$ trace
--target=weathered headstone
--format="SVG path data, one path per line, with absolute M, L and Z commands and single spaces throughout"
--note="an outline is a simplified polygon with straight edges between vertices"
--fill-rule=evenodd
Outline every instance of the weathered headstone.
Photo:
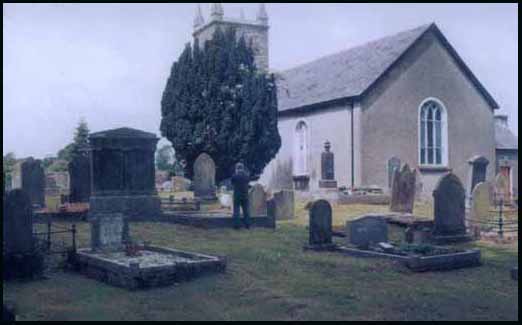
M 91 229 L 91 247 L 93 251 L 115 251 L 123 249 L 124 243 L 129 237 L 128 223 L 123 214 L 121 213 L 114 213 L 110 214 L 98 213 L 90 217 Z
M 274 193 L 273 198 L 275 206 L 275 210 L 274 212 L 276 220 L 284 220 L 293 219 L 295 216 L 295 202 L 294 191 L 288 190 L 282 190 L 282 191 Z
M 366 248 L 370 245 L 388 241 L 388 225 L 386 221 L 382 216 L 367 215 L 352 221 L 347 222 L 346 227 L 346 231 L 348 235 L 348 243 L 359 247 Z
M 216 200 L 215 176 L 216 172 L 215 164 L 211 157 L 207 153 L 202 153 L 196 160 L 194 164 L 193 186 L 194 192 L 195 197 L 205 200 Z
M 490 205 L 490 185 L 486 182 L 479 182 L 473 190 L 472 195 L 471 218 L 475 220 L 487 220 L 489 215 Z
M 311 207 L 309 210 L 309 244 L 308 248 L 327 248 L 332 246 L 332 209 L 328 201 L 324 200 L 319 200 L 312 203 Z
M 33 206 L 43 207 L 45 204 L 45 175 L 40 160 L 36 160 L 31 157 L 16 165 L 13 174 L 13 189 L 22 189 L 29 197 Z
M 69 174 L 70 180 L 70 199 L 71 203 L 84 202 L 88 202 L 91 194 L 91 169 L 90 160 L 88 157 L 81 155 L 76 155 L 68 165 Z
M 499 202 L 501 200 L 505 201 L 509 199 L 508 197 L 509 193 L 508 187 L 509 181 L 506 176 L 501 173 L 500 173 L 495 177 L 494 186 L 494 195 L 495 201 Z
M 256 183 L 249 192 L 249 200 L 250 216 L 267 216 L 267 202 L 266 204 L 267 199 L 265 191 L 262 185 Z
M 31 201 L 27 193 L 20 189 L 16 189 L 7 193 L 4 204 L 3 219 L 3 234 L 4 248 L 8 254 L 12 254 L 25 253 L 32 252 L 34 245 L 32 234 L 32 208 Z
M 392 157 L 392 158 L 388 160 L 387 173 L 388 171 L 388 187 L 390 188 L 392 187 L 393 179 L 395 172 L 400 170 L 401 162 L 401 160 L 400 159 L 396 157 Z
M 390 211 L 395 212 L 408 213 L 412 213 L 413 211 L 415 196 L 416 178 L 416 174 L 415 170 L 411 170 L 407 164 L 399 171 L 397 168 L 394 173 L 394 177 L 392 183 L 392 189 L 391 198 Z
M 452 173 L 448 173 L 439 180 L 433 193 L 434 201 L 434 219 L 435 223 L 433 233 L 435 240 L 439 243 L 466 241 L 472 239 L 466 236 L 465 215 L 465 202 L 466 198 L 465 189 L 457 176 Z
M 332 145 L 327 140 L 324 146 L 324 151 L 321 155 L 321 180 L 319 180 L 319 188 L 330 188 L 337 189 L 337 182 L 335 179 L 334 153 L 330 151 Z

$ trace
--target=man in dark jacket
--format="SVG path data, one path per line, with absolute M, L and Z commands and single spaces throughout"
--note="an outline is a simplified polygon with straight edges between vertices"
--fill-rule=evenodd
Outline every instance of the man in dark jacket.
M 248 198 L 249 194 L 249 186 L 250 176 L 242 163 L 238 163 L 235 168 L 235 172 L 231 179 L 231 182 L 234 188 L 233 199 L 233 208 L 234 228 L 239 230 L 240 226 L 240 208 L 242 209 L 244 218 L 243 223 L 248 230 L 250 227 L 249 202 Z

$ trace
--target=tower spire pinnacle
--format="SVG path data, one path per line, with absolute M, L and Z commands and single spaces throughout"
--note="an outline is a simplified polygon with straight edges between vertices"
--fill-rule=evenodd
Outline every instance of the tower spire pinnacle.
M 198 4 L 196 10 L 196 14 L 194 20 L 194 26 L 195 28 L 203 25 L 204 23 L 204 19 L 202 13 L 200 4 Z
M 223 7 L 221 3 L 213 3 L 211 7 L 211 17 L 212 19 L 221 20 L 223 19 L 224 13 Z
M 267 23 L 269 18 L 267 13 L 265 4 L 264 3 L 260 3 L 257 15 L 257 20 L 266 24 Z

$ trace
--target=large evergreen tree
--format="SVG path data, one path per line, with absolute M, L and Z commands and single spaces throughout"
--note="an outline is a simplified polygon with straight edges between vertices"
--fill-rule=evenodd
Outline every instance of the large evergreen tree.
M 191 178 L 193 163 L 200 153 L 206 152 L 213 158 L 216 164 L 217 181 L 231 177 L 235 163 L 242 162 L 246 165 L 254 177 L 260 175 L 264 168 L 275 156 L 281 145 L 281 140 L 277 126 L 277 92 L 274 76 L 258 70 L 255 64 L 253 51 L 242 36 L 238 41 L 234 28 L 224 32 L 218 28 L 211 39 L 202 48 L 196 39 L 193 46 L 188 44 L 178 60 L 173 64 L 162 100 L 162 113 L 161 132 L 172 144 L 175 150 L 177 159 L 186 161 L 186 174 Z

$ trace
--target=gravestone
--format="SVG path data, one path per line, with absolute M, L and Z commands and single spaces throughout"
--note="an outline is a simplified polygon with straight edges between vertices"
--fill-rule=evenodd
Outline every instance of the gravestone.
M 2 274 L 4 280 L 28 278 L 31 278 L 42 273 L 44 266 L 44 256 L 36 247 L 33 236 L 32 215 L 32 205 L 28 194 L 19 188 L 6 193 L 4 198 L 3 213 L 2 219 L 3 223 L 3 243 Z
M 330 151 L 332 145 L 327 140 L 324 146 L 324 151 L 321 155 L 321 180 L 319 180 L 319 188 L 330 188 L 337 189 L 337 182 L 335 179 L 334 153 Z
M 282 191 L 274 193 L 273 198 L 275 207 L 274 208 L 274 215 L 277 220 L 287 220 L 295 218 L 295 204 L 294 191 L 290 190 L 282 190 Z
M 36 160 L 31 157 L 16 165 L 13 175 L 13 189 L 22 189 L 29 197 L 33 206 L 42 207 L 45 205 L 45 175 L 40 160 Z
M 249 192 L 249 202 L 250 216 L 267 216 L 267 202 L 266 204 L 267 199 L 265 191 L 262 185 L 256 183 Z
M 406 163 L 400 171 L 397 168 L 394 173 L 394 177 L 392 183 L 392 191 L 391 196 L 390 211 L 395 212 L 408 213 L 412 213 L 414 205 L 416 184 L 416 171 L 410 169 Z
M 194 192 L 195 197 L 199 198 L 203 200 L 216 200 L 215 177 L 216 171 L 215 164 L 212 158 L 206 153 L 202 153 L 196 160 L 194 164 L 193 182 L 193 186 Z
M 392 157 L 392 158 L 388 160 L 388 164 L 387 168 L 388 174 L 388 187 L 390 188 L 392 187 L 393 179 L 395 172 L 400 170 L 401 162 L 401 160 L 400 159 L 396 157 Z
M 508 187 L 509 181 L 506 176 L 500 173 L 495 177 L 494 186 L 494 197 L 496 202 L 499 202 L 500 200 L 507 201 L 509 198 L 509 192 Z
M 70 182 L 69 186 L 70 192 L 70 203 L 88 202 L 91 195 L 91 167 L 90 160 L 88 157 L 81 155 L 75 155 L 72 160 L 68 165 L 68 167 Z
M 486 182 L 479 182 L 473 190 L 472 195 L 471 218 L 477 220 L 487 220 L 489 215 L 490 205 L 490 185 Z
M 324 249 L 333 248 L 334 246 L 332 242 L 332 209 L 328 201 L 324 200 L 318 200 L 313 202 L 309 211 L 309 245 L 305 248 L 316 249 Z
M 32 234 L 32 210 L 31 201 L 27 193 L 20 189 L 16 189 L 7 193 L 5 199 L 3 213 L 3 234 L 4 248 L 8 254 L 28 253 L 33 251 L 34 245 Z
M 128 222 L 122 213 L 98 213 L 90 219 L 91 231 L 91 247 L 93 251 L 115 251 L 122 250 L 124 246 L 124 242 L 129 239 L 129 233 Z
M 346 231 L 348 235 L 348 243 L 363 248 L 368 248 L 370 245 L 388 241 L 388 224 L 384 218 L 385 217 L 374 215 L 367 215 L 352 221 L 347 222 L 346 227 Z
M 466 234 L 465 217 L 465 208 L 466 192 L 459 178 L 454 173 L 449 173 L 441 177 L 437 184 L 433 193 L 434 201 L 434 219 L 435 223 L 433 233 L 433 239 L 439 244 L 467 241 L 472 239 Z
M 60 188 L 58 186 L 54 177 L 50 175 L 46 175 L 46 180 L 45 195 L 48 196 L 59 196 L 60 192 Z
M 482 156 L 477 156 L 468 161 L 471 166 L 471 185 L 470 187 L 471 191 L 473 190 L 478 183 L 483 182 L 486 180 L 487 168 L 489 161 L 488 159 Z

